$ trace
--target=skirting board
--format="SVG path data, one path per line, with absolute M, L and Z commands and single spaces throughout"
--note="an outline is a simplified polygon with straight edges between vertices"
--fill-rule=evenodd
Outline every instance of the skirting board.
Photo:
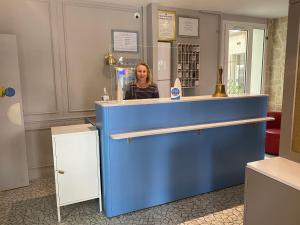
M 44 167 L 34 168 L 29 168 L 29 180 L 32 180 L 40 178 L 50 177 L 54 177 L 54 170 L 53 166 L 48 166 Z

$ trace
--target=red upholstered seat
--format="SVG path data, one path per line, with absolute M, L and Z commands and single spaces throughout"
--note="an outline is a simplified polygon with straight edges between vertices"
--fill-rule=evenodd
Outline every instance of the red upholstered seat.
M 265 151 L 266 153 L 274 155 L 278 155 L 279 153 L 279 148 L 280 132 L 281 116 L 281 112 L 268 112 L 268 117 L 273 117 L 276 119 L 273 121 L 268 121 L 267 124 L 266 132 Z
M 272 129 L 267 129 L 266 132 L 267 134 L 274 135 L 280 135 L 280 129 L 270 128 Z

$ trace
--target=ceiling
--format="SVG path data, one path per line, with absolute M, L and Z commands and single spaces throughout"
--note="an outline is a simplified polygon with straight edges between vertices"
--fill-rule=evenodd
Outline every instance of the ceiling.
M 152 2 L 154 3 L 158 3 L 163 6 L 167 6 L 172 7 L 190 9 L 196 10 L 215 11 L 220 12 L 228 14 L 240 15 L 256 17 L 265 18 L 274 18 L 283 17 L 288 15 L 288 8 L 289 0 L 121 0 L 97 0 L 97 1 L 131 5 L 139 6 L 148 4 Z

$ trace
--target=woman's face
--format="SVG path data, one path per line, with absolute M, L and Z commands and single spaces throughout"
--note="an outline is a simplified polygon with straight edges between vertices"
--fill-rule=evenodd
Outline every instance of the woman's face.
M 146 66 L 142 65 L 139 65 L 137 68 L 137 72 L 136 70 L 137 76 L 137 81 L 141 83 L 146 83 L 147 77 L 148 75 Z

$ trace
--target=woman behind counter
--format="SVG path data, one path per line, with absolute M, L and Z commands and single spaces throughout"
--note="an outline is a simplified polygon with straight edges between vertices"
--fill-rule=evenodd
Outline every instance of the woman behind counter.
M 158 90 L 157 85 L 152 82 L 151 82 L 149 66 L 145 63 L 140 63 L 136 65 L 135 75 L 136 77 L 136 81 L 132 83 L 130 83 L 126 89 L 125 97 L 124 100 L 135 99 L 136 99 L 159 98 L 159 94 Z

